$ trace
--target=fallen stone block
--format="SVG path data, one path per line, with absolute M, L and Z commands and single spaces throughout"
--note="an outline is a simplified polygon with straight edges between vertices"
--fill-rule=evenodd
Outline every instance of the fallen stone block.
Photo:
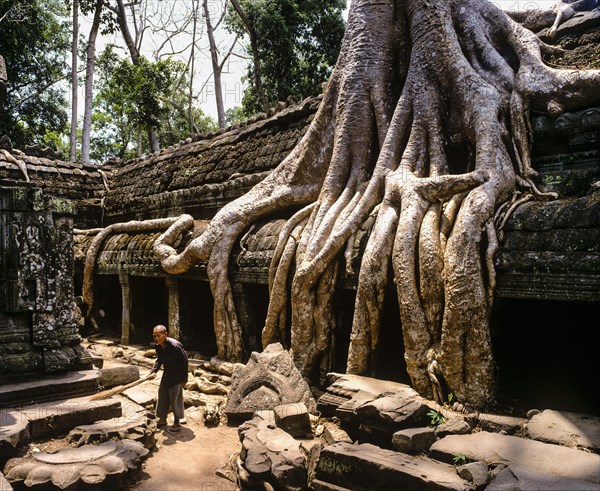
M 600 485 L 588 482 L 550 474 L 545 474 L 537 472 L 518 466 L 510 465 L 499 473 L 496 477 L 485 490 L 490 491 L 536 490 L 551 491 L 596 491 L 600 490 Z
M 155 406 L 158 392 L 158 382 L 153 381 L 149 383 L 147 382 L 143 384 L 132 387 L 124 391 L 122 394 L 134 402 L 144 407 L 151 406 Z
M 31 439 L 35 440 L 66 433 L 77 425 L 90 424 L 97 421 L 122 417 L 122 407 L 120 401 L 113 399 L 91 401 L 86 398 L 78 398 L 76 399 L 68 399 L 60 402 L 44 403 L 33 406 L 23 407 L 21 411 L 29 421 L 29 430 Z
M 346 443 L 338 443 L 322 449 L 315 471 L 315 478 L 309 485 L 314 489 L 338 489 L 331 487 L 324 487 L 325 482 L 329 486 L 336 486 L 342 489 L 350 489 L 354 491 L 362 491 L 404 489 L 433 490 L 470 490 L 474 488 L 470 483 L 459 476 L 453 466 L 439 462 L 423 456 L 412 456 L 380 448 L 370 444 L 351 445 Z
M 434 443 L 431 448 L 431 452 L 434 457 L 447 462 L 451 462 L 454 455 L 461 454 L 473 461 L 484 461 L 489 464 L 502 463 L 510 465 L 517 465 L 536 472 L 586 481 L 600 484 L 600 455 L 588 453 L 570 448 L 540 442 L 519 437 L 485 432 L 479 432 L 468 435 L 450 435 Z
M 17 455 L 18 448 L 28 443 L 30 439 L 29 426 L 29 421 L 23 413 L 15 409 L 4 409 L 0 411 L 0 469 L 3 467 L 7 460 Z
M 11 485 L 6 479 L 3 473 L 1 471 L 0 473 L 0 491 L 11 491 L 14 489 Z
M 307 384 L 295 364 L 289 352 L 284 350 L 280 343 L 268 345 L 262 353 L 253 352 L 247 365 L 238 365 L 233 374 L 230 393 L 224 411 L 230 421 L 250 419 L 256 410 L 268 410 L 280 405 L 300 402 L 304 403 L 310 412 L 314 412 L 316 408 L 316 403 Z
M 471 462 L 457 467 L 457 471 L 460 476 L 473 484 L 478 489 L 479 489 L 487 484 L 490 478 L 487 462 Z
M 137 417 L 126 419 L 122 418 L 118 420 L 101 421 L 90 425 L 80 425 L 72 429 L 67 436 L 67 441 L 73 445 L 78 446 L 82 446 L 88 444 L 96 444 L 115 439 L 121 440 L 127 438 L 139 442 L 146 448 L 150 449 L 155 445 L 156 441 L 155 437 L 156 421 L 148 418 L 142 415 L 137 415 Z
M 306 459 L 300 448 L 300 443 L 286 432 L 261 418 L 257 417 L 240 425 L 238 431 L 242 445 L 240 456 L 244 467 L 254 480 L 270 482 L 277 489 L 292 490 L 305 489 L 307 480 Z
M 336 443 L 341 442 L 352 444 L 353 442 L 347 432 L 342 429 L 337 425 L 333 423 L 326 422 L 322 425 L 324 426 L 323 433 L 323 437 L 329 445 Z
M 275 420 L 277 427 L 285 431 L 293 437 L 299 437 L 308 435 L 312 433 L 312 430 L 309 415 L 306 406 L 302 403 L 295 403 L 276 406 L 274 409 Z
M 129 440 L 110 441 L 97 445 L 87 445 L 77 448 L 68 447 L 61 449 L 54 453 L 40 452 L 34 453 L 22 458 L 16 458 L 9 460 L 5 468 L 5 477 L 12 486 L 20 488 L 24 487 L 38 489 L 122 489 L 133 483 L 140 472 L 142 460 L 147 456 L 148 452 L 140 443 Z
M 132 365 L 126 365 L 124 366 L 112 367 L 99 370 L 99 382 L 102 387 L 106 389 L 120 385 L 125 385 L 140 379 L 139 367 Z
M 503 431 L 510 435 L 517 433 L 523 429 L 527 423 L 527 419 L 508 416 L 480 413 L 478 416 L 477 424 L 485 431 L 498 433 Z
M 453 418 L 446 421 L 435 428 L 435 432 L 438 438 L 442 438 L 449 435 L 457 435 L 468 434 L 471 432 L 471 428 L 469 424 L 465 421 L 457 418 Z
M 434 429 L 429 427 L 421 427 L 417 428 L 405 429 L 394 433 L 392 437 L 392 445 L 395 450 L 400 452 L 412 454 L 417 453 L 426 452 L 436 440 L 436 434 Z
M 533 416 L 527 425 L 527 433 L 531 439 L 573 447 L 581 447 L 600 452 L 600 418 L 594 416 L 569 412 L 550 410 L 546 410 Z

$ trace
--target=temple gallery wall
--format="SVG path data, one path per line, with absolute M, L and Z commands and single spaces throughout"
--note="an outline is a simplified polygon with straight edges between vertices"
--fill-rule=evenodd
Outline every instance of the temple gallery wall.
M 209 356 L 217 353 L 213 322 L 213 300 L 203 262 L 181 275 L 166 274 L 153 254 L 153 243 L 163 230 L 150 227 L 144 232 L 127 232 L 128 221 L 149 221 L 190 213 L 196 220 L 194 232 L 202 231 L 207 221 L 227 203 L 245 193 L 280 163 L 303 136 L 321 100 L 309 99 L 297 105 L 216 134 L 199 136 L 148 158 L 124 162 L 110 161 L 100 166 L 58 161 L 41 156 L 17 155 L 26 172 L 0 152 L 0 264 L 0 379 L 7 380 L 38 373 L 89 366 L 90 360 L 79 346 L 79 332 L 85 336 L 99 329 L 111 332 L 124 343 L 148 344 L 152 327 L 160 322 L 168 326 L 170 334 L 181 339 L 187 348 Z M 497 286 L 492 319 L 492 332 L 501 396 L 525 407 L 542 406 L 592 413 L 600 408 L 598 392 L 592 390 L 600 340 L 595 324 L 600 312 L 600 194 L 596 183 L 600 180 L 600 108 L 593 108 L 552 118 L 537 115 L 532 118 L 534 137 L 532 160 L 540 190 L 559 192 L 558 200 L 529 200 L 516 208 L 504 226 L 504 238 L 496 258 Z M 261 222 L 247 230 L 236 243 L 229 273 L 246 351 L 261 350 L 261 335 L 268 304 L 268 268 L 287 215 Z M 357 281 L 357 271 L 372 224 L 368 220 L 340 262 L 341 276 L 335 292 L 336 327 L 329 369 L 345 371 Z M 388 295 L 383 311 L 380 347 L 376 357 L 375 376 L 409 383 L 403 356 L 403 342 L 395 295 Z M 93 255 L 93 307 L 89 319 L 83 319 L 87 306 L 82 304 L 84 267 Z M 193 236 L 189 234 L 177 246 L 181 249 Z M 465 149 L 455 148 L 457 159 Z

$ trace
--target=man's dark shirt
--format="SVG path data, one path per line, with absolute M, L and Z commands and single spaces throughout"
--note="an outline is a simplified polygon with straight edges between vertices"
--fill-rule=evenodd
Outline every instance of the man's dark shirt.
M 171 387 L 179 383 L 183 383 L 187 382 L 188 366 L 188 358 L 182 344 L 178 341 L 172 338 L 166 337 L 166 344 L 164 348 L 160 345 L 156 344 L 156 351 L 157 359 L 150 373 L 156 373 L 163 365 L 164 371 L 160 384 L 167 387 Z

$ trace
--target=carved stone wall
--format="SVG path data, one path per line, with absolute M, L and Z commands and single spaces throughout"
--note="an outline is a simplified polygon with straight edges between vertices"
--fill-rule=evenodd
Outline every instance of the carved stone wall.
M 78 368 L 91 365 L 91 357 L 79 346 L 80 340 L 73 314 L 73 206 L 68 202 L 58 198 L 46 197 L 39 188 L 28 185 L 5 186 L 0 185 L 0 379 L 35 372 L 52 372 Z

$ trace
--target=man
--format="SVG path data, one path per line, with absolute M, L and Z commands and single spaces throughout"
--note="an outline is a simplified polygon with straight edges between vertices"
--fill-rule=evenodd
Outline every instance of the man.
M 157 360 L 150 372 L 150 379 L 155 378 L 160 367 L 164 366 L 164 372 L 160 383 L 156 408 L 156 414 L 158 418 L 157 427 L 167 426 L 167 414 L 171 406 L 174 416 L 174 422 L 170 430 L 175 432 L 181 430 L 180 420 L 184 418 L 183 386 L 187 382 L 188 370 L 188 358 L 182 344 L 178 341 L 167 336 L 167 328 L 162 325 L 156 325 L 153 330 L 153 338 L 156 345 Z

